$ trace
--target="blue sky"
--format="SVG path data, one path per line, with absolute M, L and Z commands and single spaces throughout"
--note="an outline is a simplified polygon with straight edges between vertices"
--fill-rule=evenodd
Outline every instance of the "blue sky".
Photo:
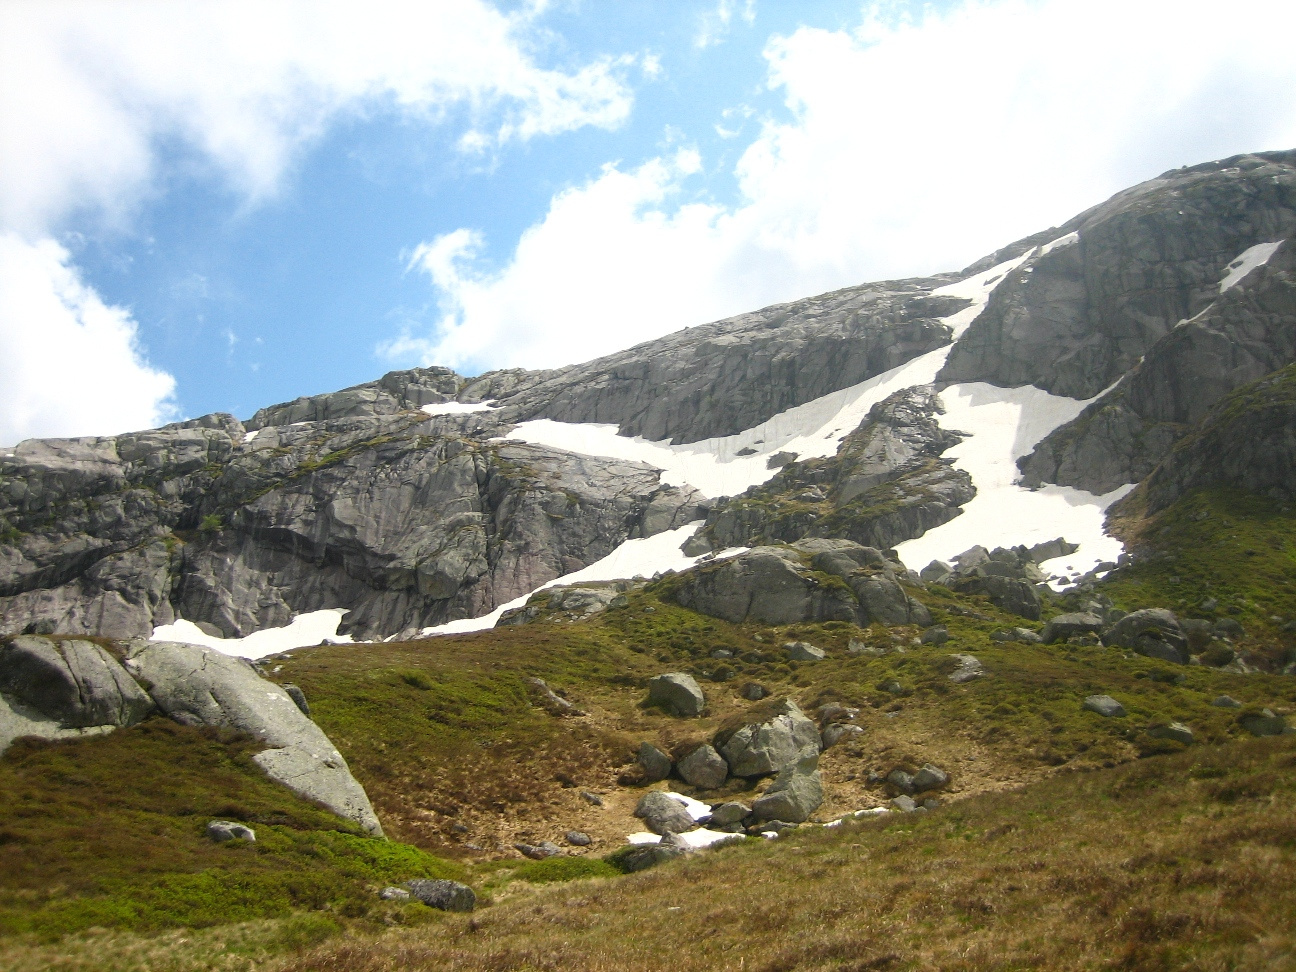
M 1277 0 L 1239 0 L 1224 18 L 1212 4 L 1052 0 L 988 0 L 976 3 L 717 2 L 347 3 L 68 3 L 9 0 L 0 10 L 0 446 L 34 435 L 107 434 L 218 410 L 246 417 L 263 405 L 369 380 L 389 369 L 442 362 L 470 374 L 501 366 L 548 367 L 586 359 L 687 325 L 869 279 L 953 269 L 1165 169 L 1242 151 L 1296 146 L 1296 66 L 1287 45 L 1296 17 Z

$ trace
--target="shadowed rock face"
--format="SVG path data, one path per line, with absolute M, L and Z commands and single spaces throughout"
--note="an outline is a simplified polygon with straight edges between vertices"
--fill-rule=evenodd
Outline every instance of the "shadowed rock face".
M 1078 232 L 1077 242 L 1028 259 L 995 290 L 988 305 L 952 351 L 939 381 L 986 381 L 1006 388 L 1032 384 L 1059 395 L 1085 400 L 1099 393 L 1128 371 L 1181 321 L 1192 319 L 1220 296 L 1220 284 L 1231 261 L 1254 244 L 1286 239 L 1296 233 L 1296 151 L 1247 155 L 1170 172 L 1119 194 L 1060 228 L 1058 233 Z
M 49 631 L 142 637 L 178 616 L 211 624 L 229 637 L 287 623 L 298 613 L 336 605 L 349 608 L 348 629 L 360 636 L 384 635 L 480 613 L 604 556 L 625 540 L 680 526 L 700 515 L 697 495 L 659 484 L 657 472 L 641 464 L 593 458 L 489 439 L 507 428 L 491 415 L 431 416 L 407 413 L 265 429 L 249 440 L 232 418 L 216 427 L 169 428 L 136 436 L 21 443 L 13 456 L 0 457 L 0 516 L 16 536 L 0 550 L 0 632 Z

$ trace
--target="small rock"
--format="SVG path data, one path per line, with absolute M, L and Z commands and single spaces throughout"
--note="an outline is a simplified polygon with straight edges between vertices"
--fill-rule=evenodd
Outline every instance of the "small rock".
M 431 907 L 454 912 L 470 912 L 475 908 L 476 896 L 472 888 L 459 882 L 443 879 L 423 879 L 406 882 L 406 886 L 414 898 Z
M 711 826 L 724 826 L 738 823 L 751 814 L 751 808 L 739 802 L 726 802 L 712 809 Z
M 309 718 L 310 716 L 310 707 L 301 688 L 292 683 L 283 684 L 283 689 L 301 712 Z
M 649 680 L 649 703 L 658 705 L 670 714 L 680 717 L 694 717 L 700 715 L 705 705 L 705 698 L 699 686 L 692 676 L 686 673 L 676 672 L 657 676 Z
M 659 843 L 641 844 L 624 848 L 616 853 L 614 862 L 620 869 L 628 873 L 632 873 L 644 870 L 669 860 L 684 856 L 692 852 L 692 848 L 675 833 L 669 831 L 662 835 L 662 839 Z
M 863 729 L 856 725 L 835 723 L 826 726 L 821 735 L 823 749 L 828 749 L 836 745 L 846 737 L 863 734 Z
M 671 759 L 662 751 L 648 742 L 643 742 L 640 747 L 637 756 L 637 762 L 643 770 L 645 782 L 650 783 L 665 779 L 670 775 L 673 765 Z
M 1244 637 L 1244 630 L 1241 624 L 1236 620 L 1232 618 L 1223 618 L 1214 625 L 1213 632 L 1216 637 L 1225 638 L 1231 641 L 1236 641 Z
M 847 650 L 848 654 L 855 656 L 860 655 L 875 655 L 879 656 L 887 654 L 888 650 L 885 646 L 875 646 L 855 639 L 851 639 L 848 644 Z
M 1148 736 L 1153 738 L 1170 740 L 1188 745 L 1193 744 L 1194 738 L 1191 728 L 1182 723 L 1172 722 L 1167 724 L 1154 726 L 1148 730 Z
M 206 835 L 215 842 L 221 843 L 236 840 L 243 840 L 249 842 L 256 842 L 255 832 L 250 828 L 240 823 L 229 821 L 213 820 L 207 824 Z
M 583 832 L 575 831 L 568 831 L 565 836 L 565 839 L 570 845 L 583 847 L 591 845 L 593 841 L 589 835 Z
M 904 695 L 906 690 L 903 685 L 895 679 L 888 679 L 882 681 L 877 684 L 877 688 L 882 691 L 895 695 Z
M 945 625 L 941 624 L 930 627 L 923 631 L 920 637 L 921 644 L 941 645 L 949 641 L 950 637 L 948 629 Z
M 390 901 L 406 902 L 411 900 L 411 895 L 408 890 L 401 888 L 388 886 L 382 889 L 379 893 L 380 899 Z
M 677 769 L 681 777 L 691 785 L 705 789 L 713 789 L 723 785 L 728 776 L 728 765 L 724 758 L 710 745 L 703 745 L 692 752 L 678 763 Z
M 563 850 L 551 841 L 545 841 L 538 845 L 532 845 L 524 843 L 514 844 L 515 849 L 530 859 L 541 860 L 562 854 Z
M 1211 704 L 1217 707 L 1233 709 L 1241 708 L 1242 704 L 1238 701 L 1227 695 L 1222 695 L 1215 698 Z
M 604 801 L 599 795 L 589 791 L 580 791 L 580 798 L 589 804 L 596 807 L 600 807 L 604 806 Z
M 926 797 L 921 804 L 921 808 L 928 811 L 932 811 L 938 809 L 943 805 L 940 799 L 936 797 Z
M 744 699 L 750 701 L 758 701 L 765 698 L 769 695 L 768 689 L 756 682 L 746 682 L 740 691 L 740 696 Z
M 556 693 L 547 685 L 545 681 L 537 677 L 529 677 L 524 680 L 539 696 L 542 707 L 552 714 L 562 716 L 568 715 L 573 716 L 585 714 L 571 703 Z
M 958 666 L 949 676 L 949 680 L 959 685 L 975 679 L 984 675 L 984 668 L 976 657 L 969 654 L 957 654 L 950 656 L 958 661 Z
M 908 813 L 916 811 L 919 807 L 914 800 L 908 795 L 902 795 L 890 800 L 891 804 L 896 810 Z
M 790 660 L 806 662 L 813 662 L 822 660 L 827 656 L 824 651 L 811 644 L 804 642 L 789 642 L 784 647 Z
M 733 657 L 733 652 L 726 649 L 717 649 L 711 652 L 711 657 L 715 659 L 727 659 Z
M 1082 704 L 1082 708 L 1096 713 L 1104 717 L 1122 717 L 1126 715 L 1126 711 L 1120 703 L 1108 695 L 1095 695 L 1086 698 Z

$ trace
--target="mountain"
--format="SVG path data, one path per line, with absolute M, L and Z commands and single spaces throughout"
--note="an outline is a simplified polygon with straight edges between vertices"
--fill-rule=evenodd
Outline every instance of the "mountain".
M 1066 502 L 1092 511 L 1086 524 L 1068 523 L 1087 566 L 1114 559 L 1120 548 L 1100 541 L 1101 497 L 1143 480 L 1228 392 L 1295 361 L 1296 152 L 1252 154 L 1166 173 L 1054 228 L 1013 244 L 958 273 L 858 286 L 690 329 L 581 365 L 544 372 L 509 370 L 467 379 L 441 367 L 391 373 L 374 382 L 263 409 L 246 422 L 218 414 L 146 432 L 111 437 L 27 441 L 0 456 L 0 630 L 139 637 L 183 617 L 210 635 L 236 639 L 322 609 L 347 611 L 340 630 L 358 639 L 389 637 L 491 613 L 549 582 L 593 565 L 631 541 L 707 520 L 693 553 L 758 540 L 837 535 L 891 548 L 958 517 L 979 489 L 989 514 L 963 513 L 964 547 L 918 543 L 904 558 L 953 555 L 977 542 L 990 548 L 1031 538 L 998 522 L 988 496 L 1013 486 L 1004 460 L 1020 458 L 1025 485 L 1074 487 Z M 1018 413 L 1010 444 L 965 443 L 964 455 L 1000 448 L 998 479 L 950 446 L 981 421 L 975 413 L 939 415 L 958 395 L 994 396 L 984 386 L 1021 391 L 998 400 Z M 921 398 L 886 407 L 880 389 Z M 941 398 L 909 390 L 930 385 L 945 391 Z M 1278 466 L 1266 488 L 1286 489 Z
M 762 969 L 1289 968 L 1292 954 L 1296 645 L 1296 151 L 1252 154 L 1169 172 L 951 274 L 862 285 L 704 325 L 571 368 L 465 376 L 429 367 L 262 409 L 245 422 L 223 413 L 124 436 L 24 442 L 0 453 L 0 965 L 7 969 L 757 968 Z

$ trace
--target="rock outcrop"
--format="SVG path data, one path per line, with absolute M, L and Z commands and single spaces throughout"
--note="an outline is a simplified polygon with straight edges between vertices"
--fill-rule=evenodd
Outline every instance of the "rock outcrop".
M 358 824 L 371 834 L 383 833 L 365 792 L 351 774 L 346 761 L 319 727 L 303 714 L 288 694 L 279 686 L 261 677 L 247 661 L 189 644 L 161 642 L 140 642 L 132 646 L 125 666 L 147 689 L 160 711 L 182 724 L 233 729 L 255 737 L 269 747 L 252 758 L 269 776 L 299 794 Z
M 844 540 L 812 539 L 790 545 L 757 547 L 744 554 L 693 568 L 678 575 L 665 595 L 680 605 L 702 613 L 736 623 L 749 620 L 776 626 L 805 621 L 849 621 L 865 626 L 871 623 L 929 625 L 932 617 L 925 607 L 906 590 L 919 584 L 901 565 L 878 550 Z
M 815 723 L 804 714 L 791 698 L 759 704 L 736 724 L 721 730 L 715 741 L 717 750 L 722 754 L 734 776 L 753 777 L 777 773 L 807 755 L 817 755 L 821 749 L 821 738 Z

